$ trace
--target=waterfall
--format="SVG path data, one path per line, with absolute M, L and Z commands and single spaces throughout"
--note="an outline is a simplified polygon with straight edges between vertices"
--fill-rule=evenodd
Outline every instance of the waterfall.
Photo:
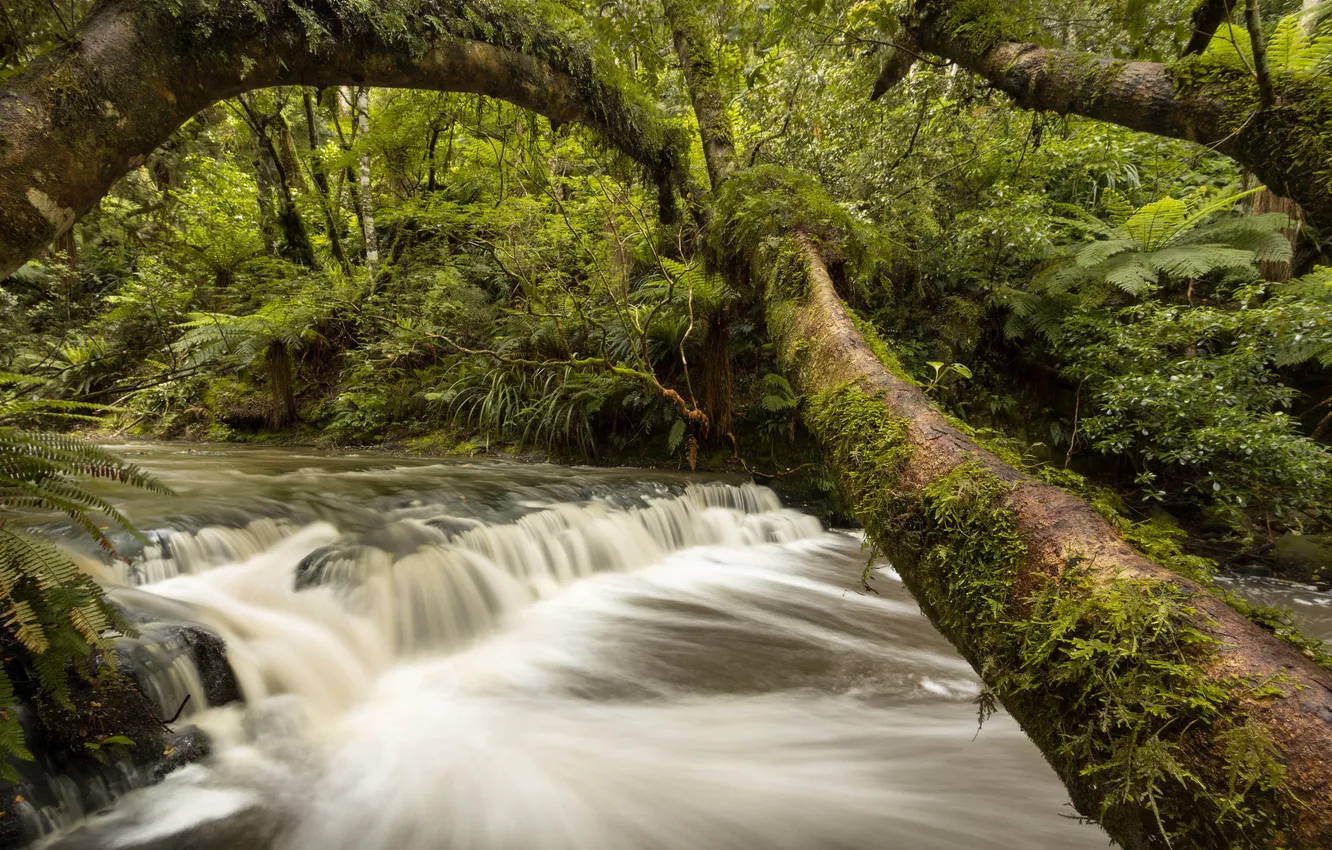
M 860 588 L 866 558 L 857 536 L 829 532 L 761 486 L 685 476 L 497 464 L 313 463 L 302 457 L 257 470 L 202 463 L 172 483 L 185 492 L 177 504 L 147 503 L 152 537 L 128 564 L 109 564 L 117 601 L 148 625 L 122 646 L 146 692 L 164 715 L 188 700 L 185 716 L 213 741 L 213 755 L 118 799 L 108 813 L 69 824 L 121 793 L 72 789 L 46 811 L 54 850 L 144 850 L 195 845 L 225 850 L 526 850 L 737 850 L 756 846 L 810 850 L 1104 846 L 1103 834 L 1057 817 L 1066 798 L 1034 749 L 1002 713 L 975 736 L 976 678 L 880 564 L 876 593 Z M 234 677 L 220 677 L 199 634 L 221 636 Z

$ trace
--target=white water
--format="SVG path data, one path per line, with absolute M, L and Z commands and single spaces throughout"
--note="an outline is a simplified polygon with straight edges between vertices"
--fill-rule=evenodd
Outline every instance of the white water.
M 132 504 L 136 517 L 190 515 L 189 531 L 163 534 L 121 578 L 139 580 L 148 605 L 180 609 L 224 637 L 247 703 L 192 714 L 217 744 L 214 756 L 120 800 L 112 811 L 55 840 L 60 847 L 178 847 L 190 839 L 225 850 L 434 850 L 633 850 L 637 848 L 1071 848 L 1107 846 L 1103 832 L 1073 820 L 1062 789 L 1014 723 L 1000 715 L 976 731 L 973 672 L 929 626 L 889 570 L 881 568 L 877 596 L 856 590 L 865 557 L 855 536 L 824 532 L 816 520 L 785 508 L 765 489 L 660 476 L 469 464 L 370 469 L 235 452 L 214 465 L 155 455 L 149 458 L 183 493 L 181 502 Z M 201 687 L 176 670 L 158 704 Z M 228 498 L 229 526 L 207 523 L 209 502 Z M 283 516 L 256 515 L 279 503 Z

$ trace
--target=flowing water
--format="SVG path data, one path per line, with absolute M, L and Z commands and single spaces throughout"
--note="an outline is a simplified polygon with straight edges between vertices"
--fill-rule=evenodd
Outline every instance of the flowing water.
M 59 848 L 215 848 L 219 850 L 528 850 L 915 848 L 1092 848 L 1108 846 L 1103 831 L 1077 821 L 1059 782 L 1010 718 L 1001 714 L 976 727 L 976 676 L 922 616 L 889 567 L 877 567 L 874 594 L 859 589 L 866 556 L 856 534 L 824 530 L 815 519 L 783 507 L 771 491 L 733 480 L 640 471 L 577 469 L 498 462 L 416 461 L 269 450 L 122 446 L 177 491 L 176 497 L 131 496 L 124 509 L 152 538 L 128 563 L 108 568 L 120 603 L 164 620 L 200 623 L 224 638 L 245 702 L 210 709 L 197 671 L 180 657 L 160 664 L 150 689 L 166 717 L 190 694 L 183 722 L 197 724 L 214 740 L 214 755 L 118 799 L 109 812 L 80 821 L 77 801 L 39 813 L 49 824 L 66 827 L 51 840 Z

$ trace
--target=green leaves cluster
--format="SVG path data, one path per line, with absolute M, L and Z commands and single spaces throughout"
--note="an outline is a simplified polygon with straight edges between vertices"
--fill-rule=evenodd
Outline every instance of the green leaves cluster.
M 69 676 L 79 675 L 92 653 L 105 653 L 106 664 L 115 666 L 107 634 L 124 623 L 104 599 L 103 591 L 92 578 L 80 571 L 70 556 L 30 529 L 32 523 L 61 514 L 108 550 L 113 549 L 105 524 L 136 536 L 137 532 L 115 506 L 88 486 L 88 479 L 103 479 L 160 493 L 170 492 L 152 477 L 97 446 L 67 435 L 26 431 L 12 423 L 44 413 L 66 415 L 70 405 L 26 401 L 11 394 L 0 398 L 0 623 L 0 640 L 6 656 L 0 668 L 0 778 L 12 780 L 18 777 L 10 760 L 33 758 L 25 746 L 16 706 L 15 675 L 34 679 L 42 700 L 70 711 Z

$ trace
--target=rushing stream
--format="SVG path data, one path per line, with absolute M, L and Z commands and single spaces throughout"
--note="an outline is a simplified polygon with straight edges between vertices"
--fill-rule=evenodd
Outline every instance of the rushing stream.
M 85 819 L 76 800 L 32 815 L 63 829 L 50 839 L 58 848 L 208 848 L 212 850 L 545 850 L 908 848 L 1098 848 L 1109 843 L 1100 829 L 1077 821 L 1060 784 L 1011 719 L 1001 713 L 976 729 L 976 676 L 920 613 L 888 567 L 878 567 L 875 595 L 858 590 L 865 557 L 854 534 L 829 532 L 756 486 L 696 476 L 484 462 L 413 461 L 269 450 L 123 446 L 178 491 L 177 497 L 130 495 L 124 509 L 153 539 L 130 563 L 111 568 L 121 604 L 165 619 L 198 622 L 222 636 L 246 702 L 210 709 L 196 670 L 179 660 L 161 665 L 152 688 L 165 717 L 191 694 L 182 723 L 198 724 L 214 741 L 213 756 L 120 797 L 108 813 Z M 1319 594 L 1294 594 L 1319 614 Z

